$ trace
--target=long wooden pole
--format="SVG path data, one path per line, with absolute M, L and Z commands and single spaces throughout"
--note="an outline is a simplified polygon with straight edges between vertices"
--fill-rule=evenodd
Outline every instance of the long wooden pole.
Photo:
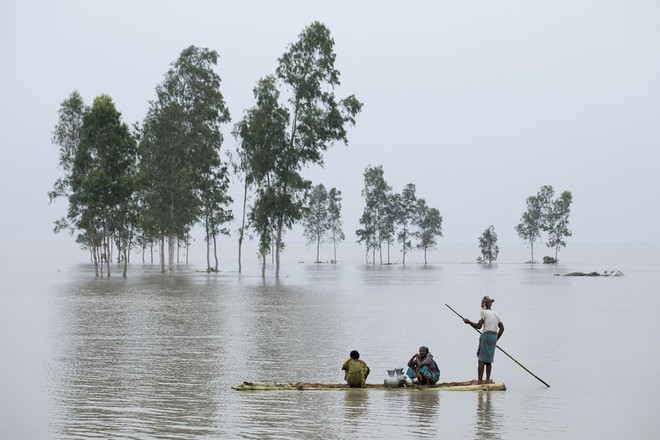
M 503 349 L 497 345 L 496 344 L 496 348 L 498 349 L 511 359 L 526 371 L 542 383 L 547 387 L 550 387 L 550 385 L 541 379 L 533 373 L 528 369 L 512 356 Z M 463 320 L 466 319 L 457 312 L 452 307 L 447 304 L 445 304 L 447 307 Z M 482 332 L 479 330 L 475 328 L 476 331 L 481 334 Z

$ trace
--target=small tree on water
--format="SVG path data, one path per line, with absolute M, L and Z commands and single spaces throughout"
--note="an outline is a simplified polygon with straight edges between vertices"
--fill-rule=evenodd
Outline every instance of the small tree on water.
M 492 225 L 487 228 L 479 238 L 479 244 L 481 251 L 481 256 L 476 259 L 480 263 L 486 263 L 486 262 L 490 265 L 496 260 L 499 253 L 499 249 L 497 245 L 497 235 L 494 230 L 494 226 Z

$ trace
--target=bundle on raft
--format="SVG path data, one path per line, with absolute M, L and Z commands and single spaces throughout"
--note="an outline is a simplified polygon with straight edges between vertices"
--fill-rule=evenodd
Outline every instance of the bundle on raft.
M 251 391 L 264 390 L 283 391 L 287 390 L 298 391 L 344 390 L 359 389 L 389 389 L 430 390 L 463 391 L 503 391 L 507 389 L 504 383 L 485 383 L 479 384 L 474 381 L 464 381 L 462 382 L 445 382 L 432 385 L 418 385 L 407 387 L 402 387 L 394 388 L 388 387 L 383 384 L 367 384 L 362 388 L 352 388 L 347 384 L 343 383 L 337 384 L 332 384 L 301 382 L 291 383 L 259 382 L 244 382 L 240 385 L 231 388 L 238 391 Z

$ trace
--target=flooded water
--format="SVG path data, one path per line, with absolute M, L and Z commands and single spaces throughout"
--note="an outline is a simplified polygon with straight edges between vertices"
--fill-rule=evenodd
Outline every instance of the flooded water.
M 302 263 L 313 258 L 313 251 L 287 249 L 279 282 L 270 275 L 262 281 L 257 262 L 248 262 L 240 277 L 231 266 L 217 275 L 196 272 L 204 263 L 181 267 L 175 276 L 161 275 L 156 267 L 133 262 L 128 278 L 95 279 L 84 252 L 50 248 L 15 248 L 2 257 L 2 290 L 0 297 L 0 439 L 69 439 L 92 438 L 133 439 L 261 438 L 296 439 L 410 438 L 505 439 L 659 438 L 656 404 L 660 383 L 655 376 L 660 359 L 656 342 L 660 301 L 660 246 L 570 247 L 562 251 L 560 266 L 525 265 L 529 251 L 521 247 L 490 268 L 475 264 L 475 246 L 440 247 L 430 258 L 432 264 L 366 266 L 359 248 L 335 265 Z M 443 382 L 476 379 L 477 334 L 444 305 L 476 321 L 482 295 L 491 295 L 507 329 L 499 345 L 549 385 L 549 389 L 498 350 L 492 376 L 509 387 L 504 392 L 464 392 L 403 390 L 291 391 L 236 392 L 230 388 L 244 381 L 313 382 L 342 382 L 341 364 L 355 348 L 372 369 L 367 383 L 382 383 L 388 369 L 401 368 L 421 344 L 429 346 L 440 366 Z M 622 270 L 624 277 L 563 277 L 558 273 Z

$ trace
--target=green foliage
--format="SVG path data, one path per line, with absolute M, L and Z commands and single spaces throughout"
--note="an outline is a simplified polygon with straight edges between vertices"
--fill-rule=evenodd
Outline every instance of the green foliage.
M 559 261 L 555 258 L 548 256 L 544 256 L 543 259 L 543 264 L 557 264 L 558 262 Z
M 309 195 L 308 202 L 309 202 L 303 218 L 304 234 L 308 240 L 308 244 L 314 244 L 316 247 L 316 263 L 320 262 L 319 257 L 320 247 L 325 241 L 327 233 L 330 228 L 328 212 L 329 206 L 328 192 L 323 184 L 319 184 L 312 189 Z
M 121 116 L 110 97 L 104 94 L 96 98 L 91 108 L 86 108 L 78 92 L 73 92 L 70 98 L 63 102 L 60 112 L 60 119 L 55 129 L 53 141 L 60 145 L 60 164 L 66 175 L 56 183 L 56 188 L 49 194 L 51 198 L 66 195 L 69 202 L 67 218 L 56 222 L 56 232 L 68 226 L 71 231 L 78 230 L 79 234 L 76 241 L 89 248 L 95 263 L 96 274 L 99 274 L 98 262 L 106 264 L 108 277 L 110 274 L 110 249 L 114 242 L 126 260 L 131 241 L 131 232 L 134 226 L 136 208 L 134 204 L 136 188 L 136 174 L 137 152 L 136 143 L 126 124 L 121 121 Z
M 547 247 L 555 247 L 555 253 L 554 262 L 558 262 L 558 254 L 560 247 L 567 245 L 564 238 L 572 236 L 572 232 L 568 228 L 570 212 L 570 207 L 572 203 L 572 194 L 568 191 L 563 191 L 560 196 L 551 203 L 544 228 L 548 235 Z
M 305 197 L 313 185 L 299 174 L 303 168 L 312 165 L 323 165 L 323 153 L 338 140 L 347 143 L 347 126 L 355 124 L 355 117 L 363 105 L 353 96 L 337 101 L 333 89 L 339 85 L 339 72 L 335 67 L 334 43 L 326 26 L 315 21 L 301 33 L 298 40 L 289 46 L 285 53 L 281 56 L 274 76 L 267 76 L 259 81 L 254 91 L 256 105 L 246 112 L 244 119 L 236 126 L 234 132 L 240 140 L 243 152 L 239 153 L 246 175 L 246 182 L 255 189 L 257 196 L 249 218 L 259 234 L 275 234 L 276 276 L 279 276 L 279 254 L 284 244 L 283 233 L 303 217 Z M 280 84 L 287 93 L 283 104 L 280 104 Z M 262 244 L 270 240 L 261 236 Z M 265 246 L 261 246 L 261 256 L 266 250 Z M 268 212 L 254 212 L 267 208 Z
M 357 230 L 358 243 L 364 243 L 368 253 L 371 249 L 374 253 L 376 249 L 381 250 L 380 255 L 380 261 L 382 265 L 382 240 L 390 234 L 389 230 L 391 219 L 390 213 L 387 212 L 391 207 L 391 188 L 384 179 L 384 172 L 382 166 L 373 167 L 369 166 L 365 169 L 364 176 L 364 187 L 362 191 L 362 195 L 365 200 L 365 208 L 359 223 L 364 227 Z M 375 257 L 373 261 L 375 264 Z
M 80 146 L 83 127 L 83 118 L 85 113 L 88 109 L 79 93 L 74 90 L 68 98 L 62 102 L 58 114 L 58 121 L 54 129 L 52 139 L 52 143 L 59 146 L 59 167 L 63 172 L 63 176 L 59 177 L 54 184 L 52 190 L 47 194 L 51 203 L 60 197 L 70 198 L 72 190 L 71 185 L 72 173 L 75 156 Z M 63 217 L 55 222 L 54 232 L 58 233 L 63 230 L 68 230 L 72 233 L 76 230 L 76 225 L 70 223 L 68 218 Z
M 417 200 L 416 219 L 415 224 L 417 227 L 415 234 L 419 241 L 416 247 L 424 251 L 424 262 L 427 263 L 427 251 L 436 247 L 437 243 L 437 237 L 442 237 L 442 217 L 439 210 L 435 208 L 428 207 L 425 200 L 421 198 Z
M 316 262 L 319 263 L 320 247 L 327 242 L 333 243 L 334 251 L 334 257 L 333 261 L 336 261 L 336 245 L 345 238 L 341 228 L 342 224 L 341 219 L 341 192 L 334 188 L 328 192 L 323 184 L 319 184 L 313 188 L 309 194 L 308 202 L 303 219 L 304 233 L 308 240 L 308 245 L 314 244 L 316 247 Z
M 345 239 L 345 235 L 342 229 L 343 224 L 341 219 L 342 203 L 342 192 L 333 187 L 328 194 L 328 219 L 330 240 L 333 242 L 333 256 L 334 254 L 333 262 L 337 263 L 337 245 Z
M 397 238 L 402 245 L 403 260 L 402 261 L 405 265 L 406 253 L 412 249 L 411 232 L 411 227 L 414 223 L 417 213 L 417 205 L 416 188 L 414 184 L 410 183 L 409 182 L 403 190 L 399 198 L 398 223 L 400 227 L 400 231 Z
M 497 234 L 495 233 L 494 226 L 492 225 L 487 228 L 479 238 L 479 244 L 481 252 L 481 256 L 476 260 L 480 263 L 486 263 L 490 264 L 497 259 L 499 252 L 499 248 L 497 244 Z
M 568 191 L 564 191 L 559 198 L 554 199 L 554 190 L 552 186 L 547 185 L 542 187 L 537 195 L 528 197 L 527 202 L 527 209 L 521 218 L 521 223 L 516 226 L 516 230 L 521 238 L 530 243 L 532 257 L 530 262 L 534 263 L 533 248 L 535 241 L 541 237 L 542 232 L 548 233 L 547 247 L 555 247 L 555 261 L 557 258 L 559 248 L 566 245 L 564 238 L 572 235 L 572 233 L 568 228 L 570 210 L 570 206 L 572 202 L 572 194 Z
M 141 154 L 141 180 L 144 186 L 145 219 L 151 222 L 149 230 L 157 230 L 161 237 L 168 237 L 170 249 L 169 268 L 173 271 L 173 252 L 175 239 L 187 237 L 193 224 L 201 218 L 205 224 L 207 244 L 221 231 L 220 225 L 233 217 L 225 207 L 231 200 L 226 194 L 228 177 L 227 168 L 221 165 L 219 152 L 223 139 L 219 127 L 230 120 L 220 88 L 220 78 L 214 70 L 218 59 L 218 53 L 212 50 L 190 46 L 180 54 L 156 89 L 157 99 L 151 102 L 148 114 L 144 123 L 140 146 Z

